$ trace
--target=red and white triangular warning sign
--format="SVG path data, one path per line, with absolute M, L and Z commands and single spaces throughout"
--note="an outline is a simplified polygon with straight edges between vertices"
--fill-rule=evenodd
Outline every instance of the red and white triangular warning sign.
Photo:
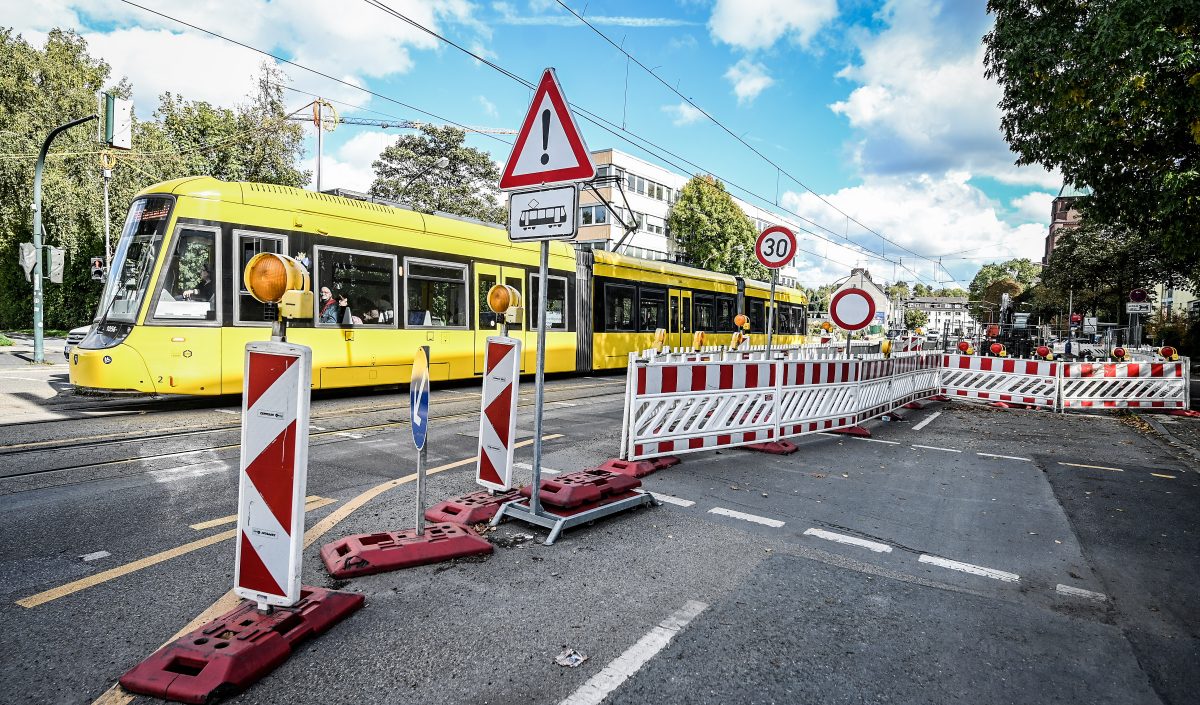
M 504 169 L 499 185 L 502 190 L 518 189 L 531 186 L 570 183 L 592 179 L 596 173 L 588 149 L 570 111 L 553 68 L 548 68 L 544 72 Z

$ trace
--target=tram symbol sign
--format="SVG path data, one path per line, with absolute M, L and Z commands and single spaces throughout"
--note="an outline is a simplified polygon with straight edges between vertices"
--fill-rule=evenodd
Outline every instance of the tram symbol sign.
M 830 315 L 835 324 L 846 331 L 859 330 L 869 325 L 875 315 L 876 307 L 873 297 L 865 290 L 855 287 L 846 287 L 835 293 L 831 300 L 830 307 Z
M 430 387 L 429 368 L 429 346 L 421 346 L 414 357 L 413 368 L 410 383 L 410 416 L 413 439 L 417 450 L 424 448 L 429 428 L 429 419 L 428 415 Z
M 797 241 L 795 235 L 787 228 L 780 226 L 774 226 L 764 230 L 758 237 L 755 246 L 755 255 L 764 266 L 770 269 L 778 269 L 787 265 L 795 256 L 797 249 Z
M 574 238 L 577 232 L 578 192 L 575 184 L 553 188 L 516 192 L 509 194 L 509 236 L 511 241 L 557 240 Z
M 234 586 L 237 595 L 257 602 L 259 606 L 293 606 L 299 601 L 308 447 L 309 407 L 312 365 L 310 348 L 283 342 L 255 342 L 247 345 L 243 393 L 239 495 Z
M 595 176 L 595 168 L 586 145 L 572 115 L 554 70 L 548 67 L 543 74 L 503 171 L 499 186 L 500 190 L 512 190 L 541 185 L 555 185 L 589 180 Z

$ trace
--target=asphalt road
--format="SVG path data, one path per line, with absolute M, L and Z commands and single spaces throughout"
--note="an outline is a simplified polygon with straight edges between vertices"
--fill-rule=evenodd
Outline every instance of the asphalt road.
M 644 481 L 664 502 L 566 532 L 555 546 L 542 546 L 543 530 L 509 522 L 486 535 L 497 547 L 492 557 L 343 581 L 329 579 L 317 555 L 320 545 L 348 534 L 407 528 L 415 522 L 414 482 L 398 483 L 327 529 L 305 551 L 304 582 L 366 594 L 366 608 L 307 645 L 234 703 L 468 702 L 473 703 L 747 703 L 1198 703 L 1200 564 L 1200 476 L 1191 462 L 1134 421 L 934 403 L 903 422 L 874 422 L 872 440 L 820 435 L 804 438 L 799 453 L 784 458 L 736 450 L 698 453 Z M 227 517 L 236 511 L 237 409 L 233 402 L 88 407 L 76 400 L 54 420 L 0 427 L 0 664 L 0 701 L 89 703 L 105 694 L 118 677 L 225 595 L 232 583 L 233 549 Z M 404 393 L 325 397 L 314 403 L 308 494 L 315 497 L 309 528 L 382 483 L 409 477 L 415 467 Z M 617 452 L 623 377 L 555 379 L 548 386 L 546 467 L 566 472 L 596 464 Z M 429 464 L 436 470 L 475 454 L 479 396 L 471 386 L 435 390 Z M 472 491 L 473 462 L 445 468 L 430 477 L 429 501 Z M 565 648 L 589 657 L 575 669 L 554 663 Z M 518 425 L 522 442 L 532 438 L 527 407 Z M 517 463 L 530 462 L 529 445 L 517 450 Z

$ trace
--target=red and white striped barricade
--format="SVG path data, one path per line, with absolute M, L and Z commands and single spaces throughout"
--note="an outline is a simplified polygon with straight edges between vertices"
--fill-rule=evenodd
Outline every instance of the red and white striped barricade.
M 1062 405 L 1064 409 L 1110 408 L 1187 409 L 1189 400 L 1188 359 L 1176 361 L 1151 362 L 1063 363 L 1062 392 Z
M 911 402 L 931 397 L 939 393 L 939 372 L 943 354 L 933 351 L 919 351 L 917 352 L 896 354 L 891 357 L 894 361 L 892 394 L 893 410 Z
M 775 364 L 759 361 L 692 361 L 665 363 L 658 360 L 634 359 L 631 365 L 623 426 L 624 460 L 638 460 L 664 455 L 715 449 L 774 439 L 775 427 Z
M 783 438 L 855 426 L 858 410 L 859 360 L 830 360 L 790 361 L 778 363 L 782 370 L 779 397 L 779 436 Z
M 479 432 L 479 448 L 476 477 L 477 484 L 492 490 L 506 491 L 512 488 L 514 446 L 521 353 L 521 340 L 509 337 L 493 336 L 487 338 L 485 353 Z
M 311 383 L 311 350 L 304 346 L 272 341 L 247 344 L 242 412 L 241 451 L 234 592 L 244 598 L 256 601 L 261 610 L 270 605 L 289 607 L 300 601 L 300 581 L 308 452 L 309 402 Z
M 954 398 L 1013 403 L 1053 409 L 1057 409 L 1059 384 L 1059 362 L 950 354 L 942 355 L 942 368 L 940 374 L 940 393 Z
M 858 424 L 886 413 L 894 409 L 892 389 L 895 364 L 893 359 L 861 360 L 858 370 L 858 398 L 856 420 Z

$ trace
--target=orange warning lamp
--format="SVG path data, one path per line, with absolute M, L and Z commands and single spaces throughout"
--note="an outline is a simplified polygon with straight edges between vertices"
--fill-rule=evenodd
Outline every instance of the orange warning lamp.
M 827 332 L 832 332 L 832 325 L 829 321 L 825 321 L 820 324 L 820 329 Z
M 958 351 L 966 353 L 970 348 L 970 343 L 965 340 L 961 340 L 957 345 Z
M 243 280 L 248 291 L 258 302 L 279 304 L 279 313 L 282 318 L 311 318 L 313 313 L 313 297 L 310 288 L 310 276 L 304 265 L 295 259 L 281 254 L 262 252 L 251 258 L 244 271 Z
M 665 344 L 667 330 L 663 328 L 659 328 L 655 330 L 654 336 L 653 349 L 657 352 L 661 352 L 661 351 Z
M 734 318 L 734 323 L 737 328 L 742 329 L 748 329 L 749 325 L 749 319 L 745 314 L 739 313 Z
M 1044 345 L 1042 345 L 1037 347 L 1036 351 L 1037 355 L 1043 358 L 1047 358 L 1051 353 L 1050 348 Z
M 703 347 L 705 339 L 705 331 L 695 331 L 693 338 L 693 350 L 698 352 Z
M 1120 361 L 1122 361 L 1126 358 L 1127 352 L 1123 347 L 1115 347 L 1112 352 L 1113 357 Z
M 513 287 L 502 284 L 496 284 L 489 289 L 487 296 L 487 304 L 490 310 L 503 316 L 506 323 L 515 323 L 519 322 L 523 312 L 522 306 L 523 302 L 520 293 Z
M 1179 360 L 1179 355 L 1177 350 L 1171 346 L 1164 346 L 1159 350 L 1159 354 L 1166 359 L 1171 361 L 1175 361 Z
M 993 343 L 990 347 L 990 352 L 994 355 L 1003 356 L 1005 352 L 1005 348 L 1002 344 L 998 343 Z
M 740 330 L 733 332 L 730 347 L 731 350 L 737 350 L 745 340 L 745 334 Z
M 968 347 L 968 349 L 964 352 L 968 355 L 974 355 L 976 351 L 973 347 Z
M 890 357 L 892 349 L 892 344 L 890 340 L 885 339 L 881 343 L 881 353 L 886 357 Z

